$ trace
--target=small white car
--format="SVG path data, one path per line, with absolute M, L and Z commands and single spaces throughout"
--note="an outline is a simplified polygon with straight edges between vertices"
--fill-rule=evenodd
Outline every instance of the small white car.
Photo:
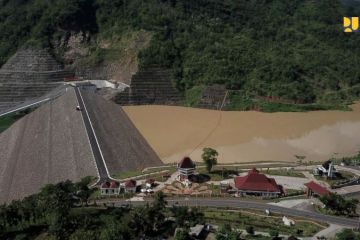
M 79 111 L 81 111 L 82 110 L 80 106 L 78 106 L 80 105 L 76 106 L 76 110 Z

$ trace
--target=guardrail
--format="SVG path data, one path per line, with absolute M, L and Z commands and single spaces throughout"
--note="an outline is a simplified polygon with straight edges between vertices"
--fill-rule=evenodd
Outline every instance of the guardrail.
M 61 86 L 55 89 L 49 93 L 41 97 L 28 101 L 22 103 L 9 109 L 2 112 L 0 112 L 0 117 L 16 112 L 40 105 L 51 100 L 53 100 L 61 96 L 67 91 L 67 87 L 64 87 L 64 85 Z

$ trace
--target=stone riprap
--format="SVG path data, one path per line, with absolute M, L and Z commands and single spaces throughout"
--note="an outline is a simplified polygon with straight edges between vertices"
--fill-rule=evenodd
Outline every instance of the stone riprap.
M 138 130 L 121 107 L 114 103 L 104 99 L 100 96 L 89 92 L 82 91 L 82 93 L 85 103 L 102 151 L 107 166 L 110 174 L 114 174 L 128 171 L 141 170 L 147 167 L 162 165 L 162 162 L 157 155 Z
M 131 79 L 130 88 L 125 91 L 118 96 L 116 101 L 120 104 L 125 105 L 136 105 L 155 104 L 176 105 L 180 104 L 181 100 L 181 96 L 177 89 L 173 85 L 173 80 L 172 71 L 158 67 L 148 67 L 138 71 Z
M 73 72 L 64 70 L 61 65 L 55 60 L 47 50 L 43 49 L 32 49 L 21 49 L 2 66 L 0 70 L 0 112 L 21 103 L 41 96 L 47 93 L 61 84 L 65 78 L 74 76 Z
M 88 140 L 81 113 L 75 110 L 77 103 L 74 91 L 71 87 L 64 95 L 44 105 L 16 122 L 8 129 L 0 135 L 0 203 L 9 202 L 14 199 L 19 199 L 23 197 L 36 192 L 47 183 L 55 183 L 69 179 L 76 181 L 87 175 L 97 176 L 97 172 L 92 153 Z

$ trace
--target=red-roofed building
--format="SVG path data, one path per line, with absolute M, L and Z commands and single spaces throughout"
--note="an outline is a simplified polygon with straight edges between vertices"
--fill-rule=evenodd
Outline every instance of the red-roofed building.
M 101 192 L 101 195 L 118 195 L 120 191 L 120 185 L 119 183 L 115 181 L 110 181 L 112 182 L 106 182 L 102 183 L 100 188 Z
M 178 164 L 177 167 L 179 174 L 179 179 L 188 179 L 189 176 L 194 175 L 196 167 L 195 163 L 188 157 L 184 157 Z
M 260 173 L 256 168 L 251 169 L 246 176 L 241 176 L 235 177 L 234 181 L 235 185 L 235 189 L 237 190 L 238 195 L 244 196 L 247 195 L 251 195 L 267 197 L 274 197 L 278 196 L 282 194 L 282 187 L 276 183 L 275 179 L 269 178 L 265 175 Z
M 307 186 L 306 187 L 306 194 L 308 197 L 317 196 L 321 196 L 326 195 L 330 193 L 330 191 L 324 187 L 318 184 L 313 181 L 310 182 L 303 185 Z
M 124 183 L 124 187 L 125 193 L 135 193 L 137 188 L 137 184 L 136 180 L 131 180 L 133 179 L 129 180 Z

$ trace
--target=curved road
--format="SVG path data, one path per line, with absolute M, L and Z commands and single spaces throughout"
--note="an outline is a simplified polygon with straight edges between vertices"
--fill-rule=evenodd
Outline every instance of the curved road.
M 288 216 L 294 216 L 309 219 L 316 221 L 323 222 L 345 226 L 352 227 L 358 227 L 359 219 L 353 219 L 320 214 L 321 213 L 301 211 L 294 209 L 281 207 L 272 205 L 266 203 L 245 201 L 238 199 L 212 198 L 168 198 L 167 201 L 169 206 L 177 205 L 188 206 L 221 207 L 225 207 L 245 209 L 254 209 L 264 211 L 267 209 L 272 212 L 282 214 Z M 124 204 L 130 204 L 137 206 L 146 204 L 152 201 L 147 200 L 145 201 L 131 201 L 122 200 L 118 201 L 103 201 L 104 203 L 108 203 L 113 204 L 118 207 Z

